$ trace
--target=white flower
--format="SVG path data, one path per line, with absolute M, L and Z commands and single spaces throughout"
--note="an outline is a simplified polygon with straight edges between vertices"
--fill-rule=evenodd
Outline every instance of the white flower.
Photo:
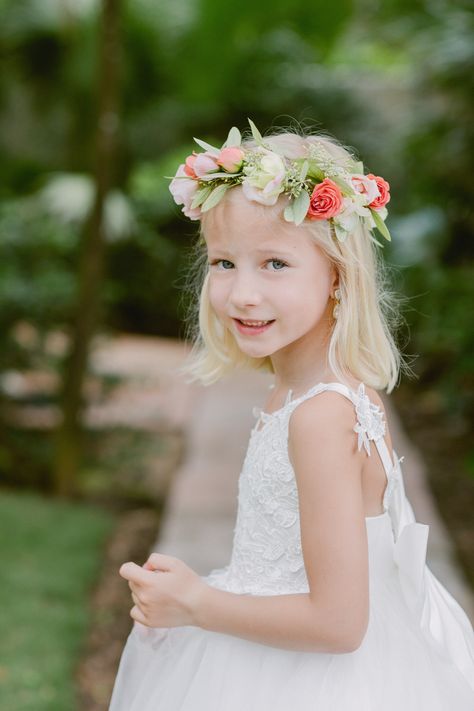
M 368 205 L 381 195 L 378 187 L 376 181 L 362 174 L 353 174 L 351 177 L 351 186 L 361 199 L 363 205 Z
M 284 191 L 284 185 L 286 168 L 283 159 L 277 154 L 271 151 L 264 149 L 260 149 L 260 159 L 257 165 L 247 165 L 244 169 L 245 177 L 242 183 L 243 191 L 247 199 L 255 201 L 265 205 L 273 205 L 277 202 L 278 196 Z
M 357 208 L 358 206 L 352 198 L 348 197 L 343 197 L 343 208 L 340 213 L 333 218 L 334 222 L 347 232 L 351 232 L 358 225 L 358 215 Z

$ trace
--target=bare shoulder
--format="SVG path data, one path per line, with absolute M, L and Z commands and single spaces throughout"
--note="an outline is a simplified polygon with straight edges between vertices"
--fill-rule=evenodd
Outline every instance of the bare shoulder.
M 291 453 L 294 442 L 307 438 L 321 437 L 326 444 L 338 441 L 340 446 L 346 442 L 349 448 L 362 462 L 365 458 L 364 453 L 357 450 L 357 438 L 354 434 L 354 426 L 358 420 L 353 402 L 339 392 L 332 390 L 327 390 L 305 400 L 296 407 L 290 418 L 288 431 L 289 439 L 289 452 Z M 378 391 L 371 387 L 365 385 L 365 392 L 371 402 L 382 410 L 385 423 L 387 420 L 384 403 Z M 348 386 L 356 393 L 361 382 L 355 378 L 348 378 Z M 391 447 L 391 438 L 388 432 L 388 442 Z
M 290 431 L 295 429 L 295 425 L 304 427 L 306 423 L 309 424 L 319 422 L 321 425 L 331 419 L 336 419 L 339 421 L 346 419 L 348 420 L 350 415 L 354 413 L 354 405 L 348 398 L 333 390 L 326 390 L 306 399 L 295 408 L 290 418 L 289 425 Z
M 302 448 L 308 451 L 312 451 L 316 443 L 319 451 L 332 449 L 341 453 L 343 449 L 362 460 L 357 448 L 357 439 L 353 429 L 356 422 L 356 414 L 354 404 L 346 397 L 335 391 L 327 390 L 309 398 L 298 405 L 291 414 L 288 427 L 288 451 L 291 459 L 296 453 L 295 449 Z

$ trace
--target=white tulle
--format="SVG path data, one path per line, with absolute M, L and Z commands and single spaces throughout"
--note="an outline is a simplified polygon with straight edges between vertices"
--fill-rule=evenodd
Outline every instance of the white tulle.
M 354 653 L 326 654 L 284 650 L 195 627 L 152 629 L 135 622 L 123 651 L 109 711 L 474 711 L 474 631 L 466 613 L 425 564 L 429 526 L 417 522 L 405 492 L 400 459 L 394 450 L 391 457 L 383 438 L 385 427 L 382 411 L 370 402 L 362 382 L 356 392 L 339 383 L 319 383 L 298 399 L 291 400 L 291 390 L 283 408 L 271 414 L 254 408 L 258 420 L 252 432 L 239 481 L 238 509 L 231 559 L 226 567 L 213 570 L 204 580 L 215 587 L 242 594 L 267 595 L 309 591 L 301 550 L 297 488 L 287 451 L 288 417 L 301 401 L 327 390 L 334 390 L 351 399 L 356 410 L 358 445 L 371 454 L 369 441 L 374 441 L 388 477 L 381 515 L 366 518 L 369 557 L 370 619 L 363 643 Z

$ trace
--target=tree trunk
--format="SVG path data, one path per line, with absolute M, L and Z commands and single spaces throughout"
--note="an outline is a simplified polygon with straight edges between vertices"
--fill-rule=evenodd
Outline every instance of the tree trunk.
M 83 229 L 78 277 L 78 291 L 76 305 L 76 313 L 70 338 L 69 351 L 65 360 L 59 401 L 61 416 L 56 435 L 53 479 L 55 493 L 61 496 L 72 496 L 75 491 L 81 456 L 83 397 L 83 386 L 87 370 L 91 341 L 100 318 L 101 292 L 104 270 L 105 245 L 104 222 L 104 203 L 112 184 L 117 149 L 119 120 L 118 116 L 120 41 L 119 34 L 120 0 L 103 0 L 100 33 L 98 67 L 99 73 L 95 179 L 95 197 L 93 207 Z

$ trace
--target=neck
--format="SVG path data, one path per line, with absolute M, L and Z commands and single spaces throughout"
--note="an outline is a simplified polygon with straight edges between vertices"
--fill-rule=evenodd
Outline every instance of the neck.
M 328 357 L 329 333 L 327 329 L 322 328 L 319 339 L 314 331 L 275 353 L 271 357 L 272 364 L 275 375 L 275 392 L 285 392 L 291 389 L 297 394 L 307 389 L 318 382 L 328 382 L 337 380 L 328 363 Z

